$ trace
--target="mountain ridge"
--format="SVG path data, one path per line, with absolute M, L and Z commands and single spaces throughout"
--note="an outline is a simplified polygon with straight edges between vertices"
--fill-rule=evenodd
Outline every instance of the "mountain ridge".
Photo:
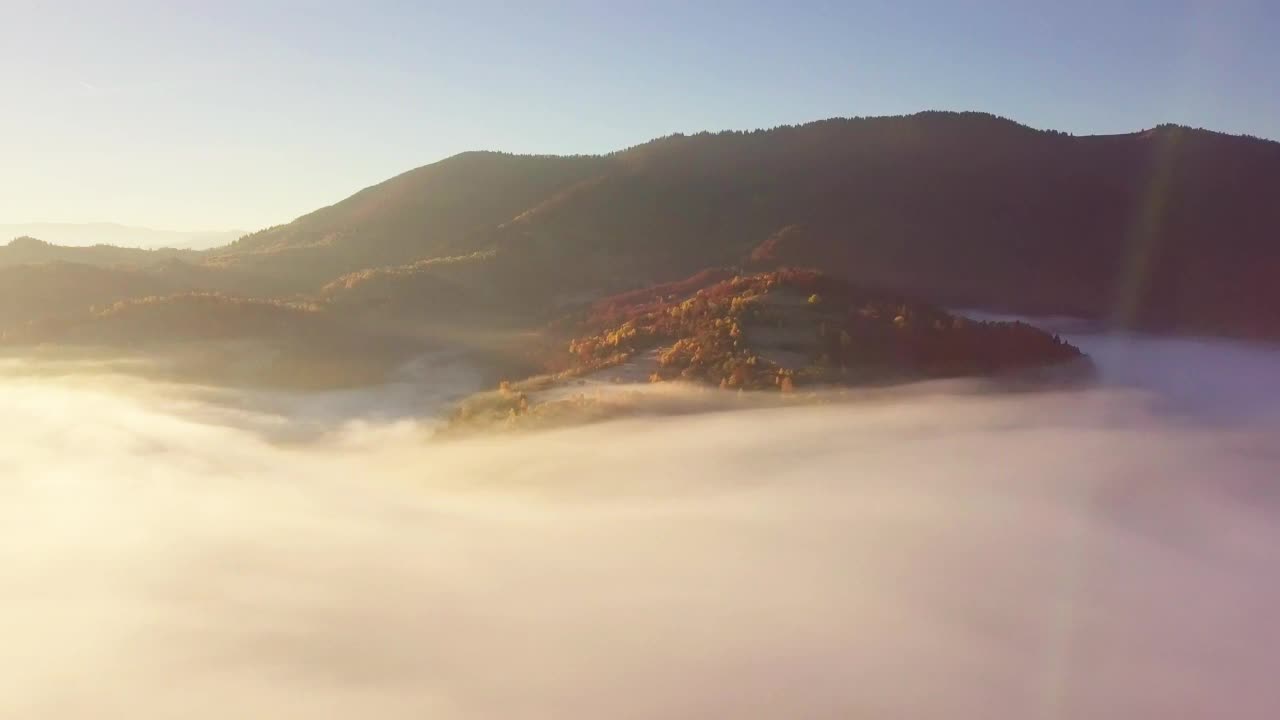
M 1280 142 L 1167 124 L 1129 134 L 1081 136 L 1034 128 L 992 114 L 932 111 L 905 116 L 830 119 L 763 130 L 670 135 L 604 155 L 557 156 L 471 151 L 407 171 L 297 219 L 207 251 L 139 255 L 84 248 L 53 249 L 32 243 L 0 248 L 0 267 L 9 252 L 41 250 L 58 262 L 105 266 L 117 275 L 75 274 L 107 283 L 105 292 L 76 292 L 99 303 L 196 290 L 292 302 L 316 302 L 407 337 L 452 325 L 535 328 L 600 298 L 678 281 L 706 268 L 735 267 L 755 272 L 810 266 L 856 286 L 903 294 L 938 305 L 1023 314 L 1074 315 L 1125 328 L 1280 340 L 1280 192 Z M 0 304 L 0 317 L 17 322 L 48 294 L 19 282 Z M 126 272 L 148 276 L 133 292 Z

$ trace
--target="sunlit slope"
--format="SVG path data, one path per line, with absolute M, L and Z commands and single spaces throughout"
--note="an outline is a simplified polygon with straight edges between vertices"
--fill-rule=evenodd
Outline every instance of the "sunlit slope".
M 257 232 L 211 254 L 210 263 L 218 266 L 268 268 L 288 287 L 312 287 L 343 274 L 377 266 L 403 264 L 440 255 L 450 255 L 478 250 L 472 236 L 504 223 L 568 187 L 601 171 L 608 161 L 595 157 L 520 156 L 493 152 L 471 152 L 419 168 L 363 190 L 342 201 L 303 216 L 290 223 Z

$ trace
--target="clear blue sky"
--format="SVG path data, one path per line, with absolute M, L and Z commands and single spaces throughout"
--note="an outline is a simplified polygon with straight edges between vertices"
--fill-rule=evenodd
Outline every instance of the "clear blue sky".
M 190 2 L 0 0 L 0 223 L 108 221 L 183 229 L 256 228 L 289 220 L 399 172 L 472 148 L 551 153 L 605 152 L 676 131 L 764 127 L 834 116 L 894 114 L 933 108 L 987 110 L 1036 126 L 1085 133 L 1125 132 L 1169 121 L 1280 139 L 1280 4 L 1263 2 L 960 2 L 712 3 L 606 2 L 512 3 L 517 9 L 474 2 Z

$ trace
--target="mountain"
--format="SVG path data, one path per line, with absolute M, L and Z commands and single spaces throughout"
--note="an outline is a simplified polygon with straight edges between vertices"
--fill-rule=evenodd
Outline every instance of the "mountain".
M 466 153 L 404 173 L 315 212 L 208 251 L 64 248 L 25 237 L 0 249 L 0 331 L 53 344 L 87 337 L 133 347 L 153 324 L 126 324 L 89 307 L 154 297 L 141 315 L 187 319 L 198 326 L 200 312 L 218 313 L 247 337 L 261 337 L 261 316 L 283 317 L 274 303 L 320 309 L 303 324 L 340 327 L 356 347 L 364 334 L 407 347 L 432 338 L 479 344 L 517 364 L 523 351 L 497 338 L 544 334 L 546 327 L 621 292 L 649 298 L 680 294 L 699 270 L 722 276 L 811 267 L 868 292 L 909 297 L 913 302 L 1014 313 L 1074 315 L 1124 328 L 1280 340 L 1280 143 L 1171 125 L 1123 135 L 1073 137 L 981 113 L 926 112 L 908 116 L 827 120 L 766 130 L 669 136 L 604 156 L 523 156 L 492 152 Z M 255 301 L 247 307 L 191 302 L 192 293 Z M 75 333 L 42 331 L 74 316 Z M 125 333 L 90 328 L 105 323 L 132 329 Z
M 54 244 L 75 247 L 98 245 L 109 245 L 126 248 L 167 248 L 193 250 L 202 250 L 221 246 L 232 242 L 244 235 L 244 231 L 177 231 L 128 226 L 111 223 L 27 223 L 23 224 L 0 224 L 0 241 L 25 236 L 40 238 Z
M 672 280 L 708 266 L 767 261 L 762 243 L 777 245 L 775 264 L 808 264 L 865 285 L 905 291 L 934 301 L 1016 312 L 1074 314 L 1141 328 L 1280 338 L 1280 252 L 1276 240 L 1280 222 L 1280 143 L 1175 126 L 1122 135 L 1075 137 L 980 113 L 927 112 L 903 117 L 837 119 L 760 131 L 671 136 L 603 157 L 550 157 L 468 153 L 399 176 L 289 224 L 254 234 L 216 253 L 207 261 L 229 267 L 263 267 L 293 293 L 370 266 L 404 264 L 439 256 L 492 253 L 487 292 L 510 296 L 517 311 L 546 310 L 573 298 Z M 780 244 L 776 236 L 790 227 L 795 236 Z
M 807 238 L 778 261 L 813 265 L 858 282 L 917 294 L 936 301 L 1035 313 L 1069 313 L 1109 319 L 1126 326 L 1272 336 L 1280 332 L 1280 304 L 1272 278 L 1280 268 L 1280 206 L 1273 198 L 1280 185 L 1280 144 L 1175 127 L 1123 136 L 1078 138 L 1035 130 L 986 115 L 928 113 L 909 117 L 830 121 L 772 131 L 668 138 L 623 154 L 627 167 L 505 227 L 498 244 L 542 243 L 558 256 L 622 262 L 637 275 L 664 278 L 750 255 L 784 228 L 799 226 Z

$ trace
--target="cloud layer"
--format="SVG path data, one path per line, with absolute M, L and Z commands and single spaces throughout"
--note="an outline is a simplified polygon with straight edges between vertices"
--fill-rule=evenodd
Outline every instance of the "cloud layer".
M 1279 710 L 1276 547 L 1280 547 L 1279 361 L 1268 350 L 1246 346 L 1132 339 L 1087 341 L 1105 370 L 1103 387 L 1070 393 L 985 396 L 943 385 L 859 403 L 628 421 L 525 437 L 443 444 L 423 442 L 429 424 L 341 398 L 339 414 L 321 399 L 214 399 L 171 388 L 108 379 L 0 379 L 0 401 L 10 419 L 0 437 L 0 626 L 0 716 L 32 718 L 706 718 L 851 717 L 994 718 L 1274 717 Z M 316 431 L 294 436 L 280 430 L 301 424 Z

